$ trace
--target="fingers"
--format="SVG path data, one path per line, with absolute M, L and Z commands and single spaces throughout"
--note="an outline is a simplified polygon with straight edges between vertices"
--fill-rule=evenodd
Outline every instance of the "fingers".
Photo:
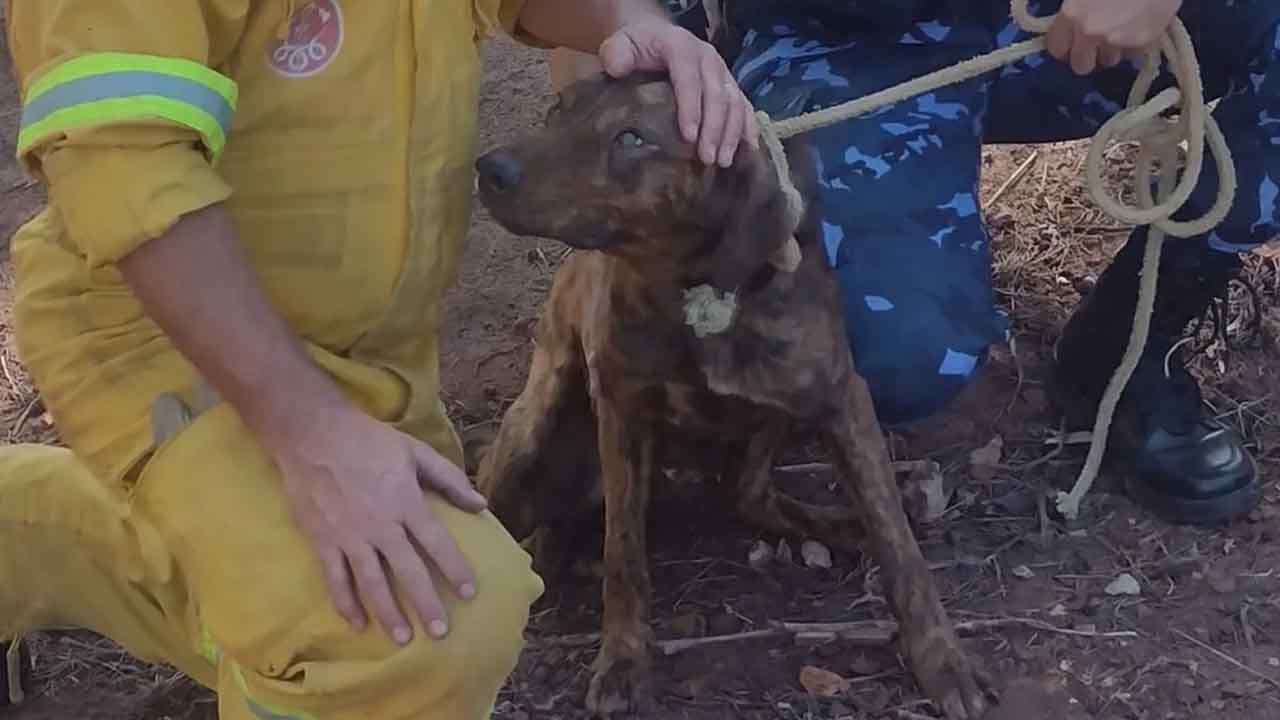
M 1103 67 L 1112 68 L 1117 66 L 1125 59 L 1125 54 L 1122 49 L 1112 45 L 1104 44 L 1099 49 L 1098 61 Z
M 1067 62 L 1071 55 L 1072 46 L 1075 35 L 1075 24 L 1064 14 L 1060 13 L 1054 20 L 1046 36 L 1047 51 L 1057 60 Z
M 731 77 L 726 77 L 724 81 L 729 89 L 732 96 L 724 132 L 721 140 L 718 161 L 721 166 L 726 168 L 732 165 L 738 146 L 745 138 L 748 119 L 752 117 L 749 104 L 742 92 Z
M 701 62 L 701 73 L 703 85 L 703 100 L 700 145 L 700 157 L 705 164 L 715 164 L 720 154 L 721 144 L 736 87 L 721 69 L 713 55 L 703 55 Z
M 463 599 L 472 599 L 476 593 L 476 581 L 473 569 L 450 532 L 430 511 L 424 503 L 417 503 L 415 511 L 409 513 L 405 521 L 406 530 L 422 551 L 437 567 L 443 576 Z
M 745 139 L 752 145 L 756 145 L 758 131 L 750 104 L 737 86 L 723 60 L 712 46 L 680 27 L 666 23 L 652 22 L 622 29 L 603 43 L 598 51 L 605 72 L 617 78 L 639 69 L 661 69 L 667 71 L 676 97 L 677 119 L 683 140 L 697 146 L 700 159 L 707 164 L 729 165 L 740 142 Z
M 373 546 L 358 542 L 356 545 L 347 549 L 346 553 L 354 572 L 358 588 L 373 615 L 397 644 L 404 645 L 412 639 L 412 629 L 398 605 L 391 589 L 387 574 L 377 551 Z
M 384 542 L 381 551 L 396 579 L 406 594 L 409 602 L 413 605 L 424 626 L 434 638 L 442 638 L 448 633 L 447 614 L 437 593 L 429 571 L 417 549 L 403 532 L 396 532 Z
M 1068 63 L 1076 74 L 1083 76 L 1091 74 L 1097 70 L 1099 66 L 1114 67 L 1123 59 L 1123 52 L 1118 48 L 1088 33 L 1074 20 L 1063 11 L 1055 20 L 1046 36 L 1047 48 L 1051 55 L 1060 61 Z
M 1046 37 L 1047 50 L 1056 59 L 1069 63 L 1075 73 L 1085 75 L 1095 72 L 1099 67 L 1115 67 L 1128 58 L 1140 67 L 1143 60 L 1135 57 L 1137 48 L 1150 48 L 1167 29 L 1177 12 L 1178 3 L 1166 1 L 1163 8 L 1149 3 L 1141 7 L 1095 0 L 1066 0 L 1051 25 Z
M 631 73 L 637 64 L 639 51 L 629 35 L 622 33 L 618 33 L 606 39 L 599 49 L 598 54 L 602 66 L 606 73 L 614 77 L 623 77 Z
M 411 439 L 412 451 L 417 466 L 419 481 L 426 487 L 438 492 L 455 505 L 470 512 L 479 512 L 487 508 L 487 499 L 473 487 L 464 471 L 438 453 L 428 444 Z
M 1075 73 L 1082 76 L 1091 74 L 1097 69 L 1100 41 L 1089 35 L 1082 29 L 1077 27 L 1073 38 L 1070 56 L 1071 67 Z
M 338 547 L 329 546 L 318 550 L 323 569 L 326 585 L 335 608 L 342 617 L 349 622 L 357 632 L 363 632 L 367 624 L 367 618 L 354 591 L 350 569 L 347 563 L 345 556 Z
M 695 59 L 689 60 L 672 59 L 668 63 L 668 72 L 676 98 L 677 116 L 682 135 L 685 141 L 692 144 L 698 142 L 700 130 L 705 124 L 703 113 L 705 88 L 701 66 Z

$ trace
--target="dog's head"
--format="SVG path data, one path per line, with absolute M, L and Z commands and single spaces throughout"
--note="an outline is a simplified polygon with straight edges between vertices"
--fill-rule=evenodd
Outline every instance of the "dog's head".
M 731 168 L 703 165 L 694 146 L 683 139 L 678 128 L 673 87 L 665 75 L 635 74 L 623 80 L 597 76 L 569 85 L 549 113 L 545 126 L 512 143 L 483 155 L 477 162 L 480 199 L 498 221 L 512 233 L 556 239 L 576 248 L 598 250 L 654 267 L 678 267 L 684 275 L 705 275 L 720 291 L 733 292 L 766 263 L 780 264 L 792 248 L 785 199 L 768 152 L 741 144 Z

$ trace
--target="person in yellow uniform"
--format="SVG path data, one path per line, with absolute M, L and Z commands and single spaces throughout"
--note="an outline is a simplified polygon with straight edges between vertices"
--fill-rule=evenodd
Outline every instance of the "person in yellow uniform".
M 442 293 L 451 282 L 469 223 L 482 38 L 500 29 L 535 45 L 597 52 L 610 74 L 667 69 L 678 92 L 681 128 L 706 162 L 729 163 L 741 139 L 755 143 L 750 107 L 712 48 L 677 26 L 649 0 L 7 0 L 8 37 L 24 104 L 17 150 L 23 165 L 48 186 L 49 205 L 13 238 L 18 349 L 68 447 L 13 446 L 0 449 L 0 639 L 9 639 L 2 704 L 20 697 L 14 641 L 35 628 L 74 625 L 101 632 L 141 658 L 170 663 L 217 692 L 223 720 L 467 720 L 487 717 L 520 651 L 529 607 L 544 589 L 528 558 L 492 516 L 461 470 L 462 450 L 438 397 L 437 333 Z

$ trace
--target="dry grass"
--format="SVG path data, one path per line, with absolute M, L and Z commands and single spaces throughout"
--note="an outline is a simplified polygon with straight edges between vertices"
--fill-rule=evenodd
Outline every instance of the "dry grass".
M 985 211 L 993 236 L 995 285 L 999 297 L 1013 315 L 1016 336 L 1050 348 L 1082 293 L 1089 291 L 1114 252 L 1127 240 L 1131 227 L 1116 223 L 1093 204 L 1082 181 L 1086 142 L 1072 142 L 1029 148 L 996 148 L 987 150 L 983 193 L 990 196 L 1033 151 L 1037 157 L 1020 182 Z M 1267 358 L 1276 354 L 1280 325 L 1280 249 L 1273 245 L 1247 256 L 1241 280 L 1232 285 L 1227 302 L 1215 305 L 1192 330 L 1194 339 L 1186 349 L 1194 373 L 1204 381 L 1205 400 L 1218 417 L 1227 419 L 1255 443 L 1260 454 L 1269 454 L 1280 426 L 1280 410 L 1271 399 L 1277 383 L 1266 376 Z M 1108 154 L 1109 193 L 1121 192 L 1126 202 L 1133 202 L 1133 193 L 1116 181 L 1133 173 L 1132 147 L 1119 145 Z
M 29 375 L 18 358 L 13 336 L 12 308 L 7 301 L 0 305 L 0 431 L 5 441 L 10 444 L 23 442 L 52 443 L 57 441 L 56 433 L 40 402 Z M 12 273 L 7 267 L 0 274 L 0 297 L 8 298 L 12 287 Z

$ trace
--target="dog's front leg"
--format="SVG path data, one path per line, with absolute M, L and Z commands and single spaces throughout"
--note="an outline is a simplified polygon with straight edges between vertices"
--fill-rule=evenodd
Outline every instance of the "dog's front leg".
M 650 647 L 652 635 L 648 622 L 651 593 L 646 542 L 646 519 L 657 454 L 655 430 L 643 416 L 625 403 L 597 396 L 598 435 L 605 500 L 605 519 L 602 646 L 593 667 L 594 672 L 587 699 L 588 708 L 598 716 L 606 717 L 615 713 L 644 712 L 652 708 Z
M 927 564 L 908 523 L 886 446 L 866 383 L 861 377 L 851 374 L 835 422 L 827 429 L 827 438 L 842 481 L 861 514 L 867 540 L 884 578 L 889 600 L 900 625 L 903 650 L 920 685 L 950 720 L 976 720 L 986 713 L 989 682 L 964 651 L 942 605 Z

